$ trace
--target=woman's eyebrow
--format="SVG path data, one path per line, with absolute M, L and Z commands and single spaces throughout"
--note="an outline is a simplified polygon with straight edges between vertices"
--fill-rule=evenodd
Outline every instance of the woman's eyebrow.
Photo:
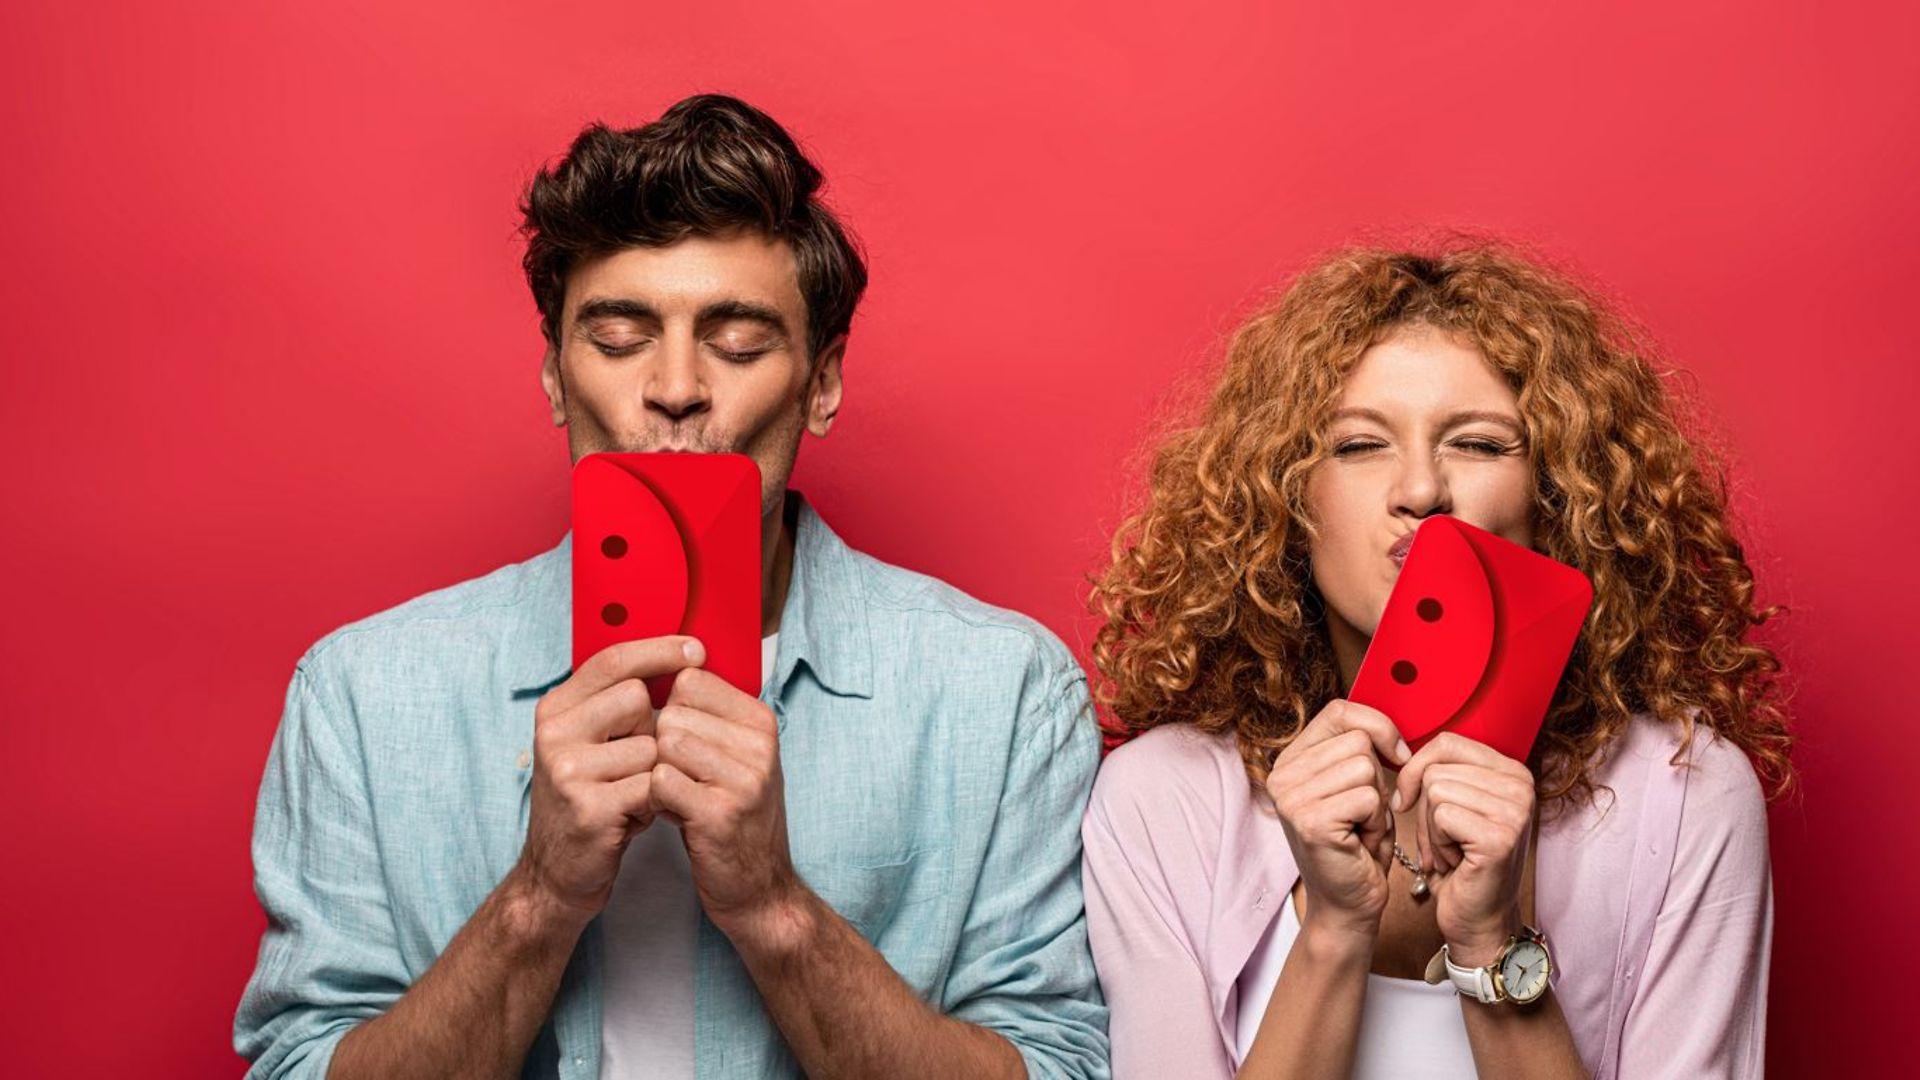
M 1466 423 L 1479 422 L 1493 423 L 1510 428 L 1517 434 L 1524 434 L 1524 426 L 1519 419 L 1507 413 L 1485 410 L 1463 410 L 1449 415 L 1442 430 L 1448 430 Z
M 1490 422 L 1510 428 L 1517 434 L 1524 434 L 1524 426 L 1520 420 L 1510 414 L 1488 410 L 1461 410 L 1447 415 L 1440 430 L 1448 430 L 1466 423 L 1477 422 Z M 1379 410 L 1367 407 L 1352 406 L 1336 410 L 1329 418 L 1330 422 L 1349 418 L 1368 420 L 1386 427 L 1393 426 L 1387 416 Z
M 1329 418 L 1329 422 L 1350 418 L 1354 418 L 1370 420 L 1384 426 L 1391 426 L 1385 415 L 1378 410 L 1364 407 L 1347 407 L 1334 411 Z

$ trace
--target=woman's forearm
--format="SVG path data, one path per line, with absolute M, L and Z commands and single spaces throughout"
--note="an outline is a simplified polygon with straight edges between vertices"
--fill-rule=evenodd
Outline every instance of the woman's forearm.
M 1484 1078 L 1509 1077 L 1548 1080 L 1588 1077 L 1568 1024 L 1555 995 L 1549 992 L 1542 1000 L 1526 1005 L 1503 1003 L 1490 1005 L 1462 996 L 1465 1024 L 1478 1075 Z
M 1286 1078 L 1346 1076 L 1352 1068 L 1375 938 L 1369 934 L 1320 928 L 1310 922 L 1301 928 L 1282 968 L 1249 1053 L 1238 1074 L 1242 1080 L 1282 1080 Z

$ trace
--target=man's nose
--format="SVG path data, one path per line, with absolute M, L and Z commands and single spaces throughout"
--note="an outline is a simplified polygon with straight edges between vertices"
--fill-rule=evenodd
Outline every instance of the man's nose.
M 689 341 L 669 341 L 653 352 L 643 385 L 643 393 L 646 406 L 672 420 L 678 420 L 705 410 L 709 404 L 708 390 L 703 377 L 697 343 Z

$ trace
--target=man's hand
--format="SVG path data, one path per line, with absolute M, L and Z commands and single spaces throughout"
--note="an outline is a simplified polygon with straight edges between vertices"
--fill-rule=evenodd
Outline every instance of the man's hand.
M 597 653 L 538 703 L 535 713 L 534 758 L 528 832 L 515 873 L 525 879 L 537 896 L 562 917 L 582 926 L 606 905 L 630 837 L 646 827 L 653 815 L 652 784 L 656 758 L 655 717 L 643 679 L 682 671 L 677 682 L 706 673 L 688 669 L 704 660 L 704 648 L 693 638 L 673 636 L 620 643 Z
M 697 895 L 710 920 L 739 945 L 743 935 L 760 944 L 777 929 L 778 916 L 807 894 L 790 859 L 776 721 L 769 707 L 709 672 L 691 669 L 682 673 L 654 724 L 658 755 L 651 777 L 652 806 L 681 824 Z

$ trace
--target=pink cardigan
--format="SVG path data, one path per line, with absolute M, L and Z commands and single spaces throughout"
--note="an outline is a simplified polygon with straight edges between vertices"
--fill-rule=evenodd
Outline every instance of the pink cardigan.
M 1691 751 L 1692 768 L 1669 766 L 1680 736 L 1644 716 L 1607 755 L 1595 778 L 1618 796 L 1542 822 L 1536 864 L 1536 914 L 1555 954 L 1554 989 L 1585 1064 L 1596 1078 L 1761 1076 L 1773 899 L 1765 811 L 1759 784 L 1745 754 L 1702 728 Z M 1085 894 L 1091 944 L 1110 1015 L 1113 1072 L 1117 1078 L 1226 1077 L 1236 1072 L 1236 980 L 1299 875 L 1281 826 L 1264 795 L 1257 800 L 1230 739 L 1175 725 L 1152 730 L 1110 754 L 1098 777 L 1083 826 Z

